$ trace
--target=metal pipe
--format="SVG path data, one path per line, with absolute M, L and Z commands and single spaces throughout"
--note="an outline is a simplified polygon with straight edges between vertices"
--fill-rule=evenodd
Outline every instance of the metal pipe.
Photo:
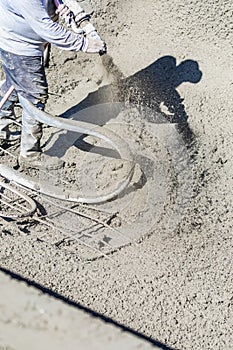
M 107 194 L 86 197 L 75 191 L 62 190 L 55 186 L 48 184 L 47 181 L 34 179 L 16 171 L 3 164 L 0 164 L 0 173 L 3 176 L 24 186 L 37 191 L 41 193 L 58 199 L 80 203 L 95 204 L 105 202 L 115 198 L 127 188 L 134 174 L 135 164 L 133 156 L 127 143 L 112 131 L 100 126 L 73 120 L 69 120 L 59 117 L 55 117 L 47 113 L 36 108 L 33 104 L 19 94 L 19 102 L 29 115 L 33 115 L 40 122 L 56 128 L 67 130 L 90 135 L 101 139 L 109 143 L 114 148 L 115 148 L 123 160 L 127 160 L 129 165 L 128 173 L 121 183 L 119 183 L 116 189 Z
M 2 108 L 9 98 L 11 94 L 12 94 L 14 90 L 14 86 L 12 85 L 9 89 L 5 95 L 2 99 L 0 103 L 0 109 L 2 109 Z
M 3 182 L 0 179 L 0 187 L 6 188 L 6 189 L 20 197 L 22 199 L 29 204 L 30 207 L 29 208 L 25 207 L 25 211 L 18 215 L 2 215 L 0 212 L 0 216 L 2 217 L 9 218 L 13 218 L 26 217 L 31 215 L 35 212 L 37 207 L 36 204 L 33 199 L 30 198 L 30 197 L 23 193 L 19 191 L 12 186 Z M 6 201 L 1 200 L 4 204 L 8 206 L 12 209 L 17 209 L 9 203 L 5 202 Z
M 48 113 L 41 110 L 37 108 L 29 101 L 20 95 L 19 94 L 19 99 L 20 103 L 25 110 L 37 120 L 42 123 L 56 128 L 75 132 L 96 137 L 108 143 L 118 152 L 122 159 L 127 160 L 130 162 L 134 163 L 133 156 L 127 142 L 119 137 L 116 133 L 104 127 L 89 123 L 68 119 L 62 118 L 57 116 L 55 117 Z M 132 169 L 134 166 L 132 164 Z
M 19 96 L 19 100 L 22 106 L 27 112 L 35 117 L 39 121 L 44 124 L 46 124 L 56 128 L 72 131 L 93 136 L 101 139 L 105 141 L 115 148 L 123 160 L 127 160 L 130 166 L 128 174 L 122 183 L 113 191 L 105 195 L 90 197 L 84 197 L 80 194 L 77 194 L 73 192 L 58 193 L 57 187 L 50 186 L 46 183 L 42 181 L 38 182 L 31 178 L 19 175 L 7 166 L 1 165 L 0 173 L 4 176 L 12 180 L 25 186 L 38 191 L 49 196 L 64 200 L 90 204 L 102 203 L 117 197 L 129 184 L 133 176 L 135 165 L 131 152 L 127 143 L 112 131 L 96 125 L 79 121 L 69 120 L 59 117 L 55 117 L 38 109 L 30 102 L 20 95 Z M 3 99 L 6 101 L 14 89 L 13 85 Z

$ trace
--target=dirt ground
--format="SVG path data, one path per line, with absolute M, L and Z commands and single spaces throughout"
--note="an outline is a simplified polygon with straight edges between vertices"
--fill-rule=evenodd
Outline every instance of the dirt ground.
M 109 53 L 116 66 L 112 65 L 106 58 L 59 51 L 53 48 L 50 67 L 47 71 L 50 95 L 47 108 L 52 114 L 62 114 L 72 116 L 83 108 L 105 103 L 125 102 L 145 107 L 164 118 L 167 123 L 157 123 L 149 116 L 146 121 L 135 119 L 136 129 L 146 130 L 148 123 L 152 125 L 148 135 L 132 131 L 128 141 L 143 152 L 150 151 L 147 156 L 159 159 L 157 166 L 159 175 L 158 194 L 160 187 L 162 207 L 148 195 L 150 208 L 155 208 L 149 218 L 161 210 L 163 217 L 162 223 L 156 218 L 154 225 L 144 226 L 143 238 L 111 253 L 111 260 L 104 258 L 80 264 L 75 255 L 48 245 L 44 245 L 32 234 L 1 234 L 0 264 L 4 267 L 39 283 L 68 298 L 115 320 L 120 323 L 175 349 L 227 349 L 233 349 L 233 325 L 232 302 L 233 277 L 232 272 L 232 197 L 233 179 L 232 175 L 233 89 L 233 46 L 232 3 L 226 0 L 158 1 L 89 0 L 81 2 L 95 10 L 93 21 L 107 42 Z M 175 175 L 181 189 L 171 193 L 171 173 Z M 154 191 L 156 184 L 155 176 L 148 191 Z M 163 202 L 163 194 L 166 188 L 168 200 Z M 119 124 L 115 131 L 125 135 Z M 179 159 L 175 158 L 174 144 L 179 155 Z M 104 186 L 103 177 L 97 185 Z M 177 209 L 174 222 L 170 220 Z M 135 123 L 131 115 L 130 124 Z M 50 131 L 45 129 L 46 138 Z M 136 199 L 140 206 L 140 196 Z M 137 229 L 143 231 L 142 226 Z

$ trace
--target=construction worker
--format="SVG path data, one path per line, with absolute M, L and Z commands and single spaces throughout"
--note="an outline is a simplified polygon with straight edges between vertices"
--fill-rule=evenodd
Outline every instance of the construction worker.
M 0 139 L 3 142 L 11 142 L 16 137 L 10 131 L 9 126 L 14 118 L 14 103 L 18 101 L 18 93 L 31 102 L 37 107 L 43 110 L 45 106 L 48 96 L 48 90 L 43 61 L 43 55 L 45 43 L 49 43 L 53 44 L 60 49 L 74 51 L 82 51 L 88 53 L 98 53 L 106 50 L 106 46 L 89 21 L 90 17 L 75 0 L 64 0 L 64 2 L 56 0 L 0 0 L 0 58 L 5 75 L 6 80 L 0 88 L 0 101 L 13 84 L 15 90 L 0 111 Z M 40 167 L 44 157 L 41 151 L 40 142 L 42 135 L 42 124 L 36 121 L 33 115 L 29 115 L 23 109 L 22 114 L 22 124 L 21 139 L 19 163 L 32 167 Z M 85 32 L 85 24 L 90 30 L 90 25 L 95 35 L 85 35 L 76 34 L 57 23 L 58 15 L 68 22 L 75 20 L 77 27 L 82 26 Z M 52 163 L 52 156 L 49 163 Z

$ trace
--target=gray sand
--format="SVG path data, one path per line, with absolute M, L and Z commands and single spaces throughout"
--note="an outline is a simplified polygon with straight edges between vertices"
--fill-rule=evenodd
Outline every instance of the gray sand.
M 124 78 L 123 82 L 115 81 L 113 74 L 108 74 L 102 64 L 101 58 L 61 52 L 54 49 L 48 74 L 51 93 L 47 109 L 54 114 L 59 114 L 83 101 L 81 107 L 107 102 L 117 102 L 122 96 L 131 102 L 143 104 L 154 111 L 161 111 L 170 117 L 176 115 L 187 119 L 189 125 L 169 125 L 183 140 L 181 144 L 185 144 L 184 155 L 175 160 L 164 140 L 161 146 L 168 154 L 164 159 L 165 165 L 171 159 L 176 177 L 181 185 L 190 179 L 187 175 L 190 168 L 191 182 L 180 198 L 186 198 L 185 193 L 189 191 L 188 202 L 177 222 L 167 225 L 174 212 L 178 199 L 172 193 L 164 208 L 162 224 L 157 222 L 143 233 L 144 239 L 117 250 L 111 255 L 112 261 L 105 258 L 81 263 L 76 255 L 37 240 L 38 231 L 20 234 L 14 232 L 1 234 L 0 265 L 45 286 L 67 297 L 169 346 L 178 349 L 210 350 L 215 349 L 233 350 L 232 279 L 232 197 L 233 180 L 232 176 L 233 86 L 233 58 L 232 4 L 228 1 L 153 1 L 93 0 L 92 5 L 96 9 L 95 20 L 108 45 L 110 54 Z M 181 172 L 182 160 L 189 158 L 187 172 Z M 180 107 L 183 98 L 184 110 Z

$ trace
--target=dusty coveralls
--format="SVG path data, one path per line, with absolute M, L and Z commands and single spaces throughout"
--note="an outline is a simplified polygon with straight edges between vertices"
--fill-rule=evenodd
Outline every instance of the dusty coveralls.
M 49 42 L 61 49 L 72 51 L 81 51 L 85 42 L 84 38 L 67 30 L 52 19 L 55 15 L 55 6 L 52 0 L 0 0 L 0 58 L 6 76 L 6 80 L 0 88 L 0 101 L 12 84 L 15 90 L 0 112 L 0 138 L 6 139 L 10 136 L 9 125 L 14 117 L 13 110 L 14 103 L 16 102 L 18 93 L 30 101 L 39 108 L 43 109 L 45 105 L 48 95 L 48 89 L 43 62 L 43 54 L 45 42 Z M 40 140 L 42 136 L 42 127 L 41 123 L 37 122 L 33 116 L 27 114 L 23 109 L 22 116 L 22 126 L 20 155 L 24 157 L 36 156 L 40 150 Z

